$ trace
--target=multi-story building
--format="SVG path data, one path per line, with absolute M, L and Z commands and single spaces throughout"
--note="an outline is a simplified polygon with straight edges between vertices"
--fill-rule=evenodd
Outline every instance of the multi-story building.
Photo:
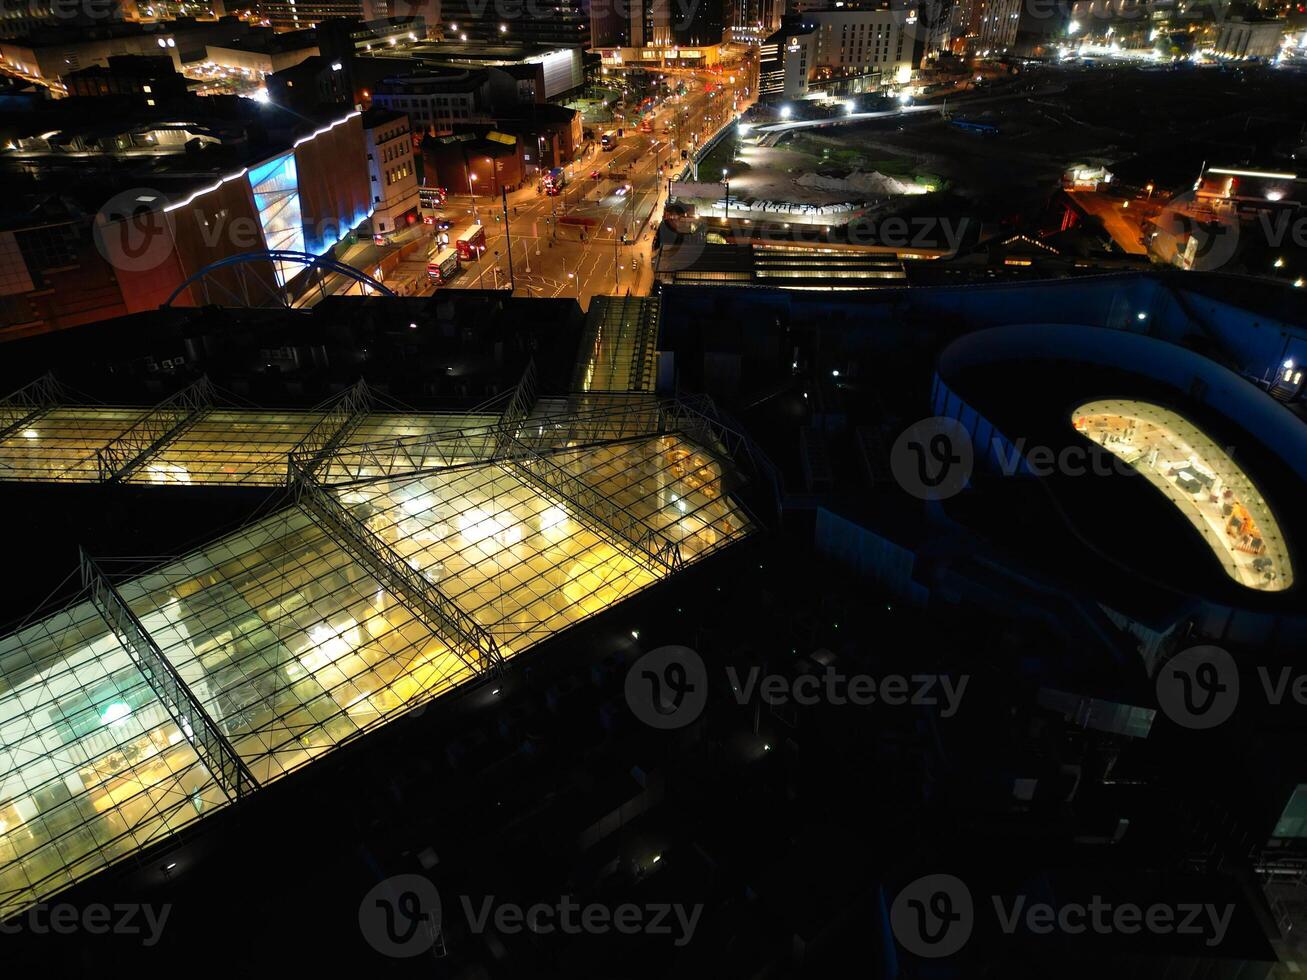
M 11 38 L 21 37 L 47 29 L 74 25 L 84 29 L 93 25 L 107 22 L 121 22 L 124 14 L 123 5 L 114 0 L 88 0 L 76 5 L 70 5 L 58 0 L 26 0 L 20 3 L 7 3 L 0 10 L 0 36 Z
M 219 66 L 243 71 L 261 77 L 292 67 L 319 53 L 315 35 L 311 30 L 272 33 L 264 29 L 242 38 L 206 46 L 206 60 Z
M 407 114 L 376 107 L 364 113 L 363 126 L 372 199 L 371 227 L 375 234 L 390 233 L 414 222 L 418 212 L 418 186 L 412 134 Z
M 592 19 L 592 45 L 596 48 L 631 48 L 645 51 L 669 49 L 718 47 L 722 42 L 728 23 L 724 0 L 701 0 L 696 4 L 675 3 L 670 0 L 648 0 L 627 4 L 610 4 Z
M 916 22 L 915 11 L 885 10 L 840 10 L 813 12 L 789 18 L 781 30 L 768 37 L 760 51 L 759 93 L 765 99 L 799 99 L 815 91 L 864 92 L 890 84 L 907 84 L 920 55 L 919 42 L 912 29 Z
M 119 55 L 167 55 L 179 71 L 185 62 L 204 60 L 206 46 L 248 36 L 251 30 L 248 24 L 235 17 L 224 17 L 217 20 L 180 19 L 175 21 L 152 23 L 103 23 L 90 27 L 62 24 L 58 27 L 35 32 L 21 39 L 9 38 L 0 40 L 0 63 L 8 72 L 30 79 L 52 82 L 69 72 L 94 65 L 108 66 L 108 58 Z
M 152 0 L 114 0 L 125 19 L 143 22 L 154 21 L 168 21 L 188 16 L 195 16 L 213 18 L 225 16 L 227 12 L 224 0 Z M 247 9 L 241 5 L 240 10 Z
M 160 118 L 155 108 L 107 126 L 102 113 L 75 124 L 43 130 L 49 121 L 32 120 L 30 135 L 18 136 L 3 158 L 3 178 L 11 193 L 5 203 L 0 248 L 0 338 L 49 331 L 136 311 L 156 309 L 177 290 L 179 303 L 205 301 L 186 281 L 212 262 L 245 253 L 279 249 L 324 256 L 370 215 L 371 206 L 361 113 L 349 110 L 307 119 L 280 113 L 280 129 L 269 131 L 267 121 L 248 100 L 232 100 L 233 111 L 206 115 L 192 108 L 182 119 Z M 245 264 L 242 272 L 221 270 L 213 280 L 239 292 L 241 276 L 275 291 L 293 288 L 301 267 L 268 259 Z
M 292 30 L 313 27 L 326 20 L 337 18 L 398 23 L 408 23 L 420 17 L 427 26 L 439 23 L 441 4 L 440 0 L 259 0 L 255 9 L 277 30 Z
M 1286 27 L 1285 20 L 1256 18 L 1250 15 L 1235 15 L 1220 23 L 1214 48 L 1218 55 L 1230 58 L 1251 58 L 1272 59 L 1279 53 Z
M 271 101 L 281 106 L 300 111 L 331 104 L 354 107 L 361 106 L 366 88 L 357 86 L 348 68 L 350 60 L 336 60 L 324 55 L 310 57 L 291 68 L 281 70 L 267 77 L 266 84 Z
M 1014 47 L 1022 8 L 1022 0 L 961 0 L 953 5 L 948 31 L 948 48 L 954 52 L 984 55 L 1004 53 Z M 1056 5 L 1048 4 L 1050 10 Z
M 814 24 L 816 79 L 878 72 L 887 80 L 891 79 L 901 83 L 908 80 L 913 62 L 914 40 L 907 28 L 916 19 L 911 15 L 893 10 L 870 10 L 850 11 L 835 10 L 805 15 L 805 21 Z
M 550 45 L 563 44 L 586 44 L 591 34 L 591 21 L 585 0 L 552 0 L 548 3 L 526 3 L 509 0 L 493 3 L 482 0 L 440 0 L 440 21 L 427 21 L 441 24 L 444 40 L 489 41 L 493 40 Z M 609 7 L 622 5 L 608 3 Z
M 493 124 L 495 99 L 492 89 L 496 75 L 503 86 L 511 86 L 516 91 L 515 81 L 509 76 L 494 69 L 451 69 L 428 69 L 413 75 L 390 78 L 380 83 L 371 93 L 371 105 L 406 113 L 414 131 L 437 135 L 452 132 L 454 126 L 476 123 Z
M 585 71 L 582 46 L 578 44 L 547 46 L 525 43 L 445 41 L 413 45 L 395 53 L 395 57 L 433 66 L 454 66 L 462 68 L 492 67 L 506 71 L 518 78 L 523 91 L 520 102 L 553 100 L 582 89 L 585 83 Z M 379 61 L 391 54 L 385 49 L 374 49 L 372 53 Z
M 125 98 L 141 107 L 155 107 L 186 98 L 187 82 L 184 76 L 174 70 L 171 59 L 164 56 L 123 55 L 110 57 L 108 66 L 96 65 L 63 75 L 63 80 L 70 96 L 104 98 Z
M 523 149 L 522 157 L 526 173 L 533 174 L 552 167 L 562 166 L 575 160 L 583 142 L 582 113 L 564 106 L 549 104 L 535 104 L 521 107 L 516 118 L 500 115 L 495 125 L 497 131 L 516 136 Z
M 761 46 L 759 61 L 759 97 L 767 101 L 800 98 L 807 94 L 807 85 L 815 59 L 815 33 L 812 27 L 797 23 L 791 30 L 780 30 L 768 37 Z
M 768 36 L 779 28 L 785 9 L 784 0 L 733 0 L 727 7 L 725 42 L 757 46 Z

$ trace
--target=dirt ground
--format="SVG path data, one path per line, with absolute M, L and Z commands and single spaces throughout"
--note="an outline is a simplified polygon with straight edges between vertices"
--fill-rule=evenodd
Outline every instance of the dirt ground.
M 761 147 L 748 140 L 738 141 L 736 148 L 725 147 L 706 158 L 699 166 L 700 179 L 715 180 L 724 166 L 728 170 L 731 195 L 741 199 L 751 198 L 820 206 L 839 203 L 883 200 L 883 195 L 870 197 L 855 190 L 826 190 L 800 185 L 797 180 L 808 173 L 842 179 L 855 171 L 874 171 L 903 180 L 910 180 L 917 171 L 910 157 L 887 153 L 876 156 L 850 153 L 839 138 L 805 136 L 800 140 L 774 147 Z
M 1028 68 L 999 98 L 947 106 L 952 117 L 997 125 L 999 134 L 987 136 L 965 131 L 934 114 L 872 121 L 826 130 L 802 130 L 769 149 L 744 140 L 736 152 L 747 168 L 734 163 L 729 145 L 715 152 L 699 167 L 702 180 L 715 179 L 723 165 L 730 170 L 732 195 L 822 205 L 855 199 L 858 195 L 802 187 L 794 182 L 804 171 L 840 177 L 853 170 L 871 170 L 908 180 L 923 176 L 987 220 L 1039 208 L 1059 185 L 1062 174 L 1074 164 L 1105 165 L 1121 179 L 1178 188 L 1191 182 L 1205 159 L 1265 159 L 1279 149 L 1286 133 L 1297 132 L 1307 120 L 1307 72 L 1264 67 L 1170 69 L 1124 65 L 1056 66 Z M 935 194 L 911 199 L 913 209 L 928 207 Z M 878 204 L 896 206 L 910 201 L 881 199 Z

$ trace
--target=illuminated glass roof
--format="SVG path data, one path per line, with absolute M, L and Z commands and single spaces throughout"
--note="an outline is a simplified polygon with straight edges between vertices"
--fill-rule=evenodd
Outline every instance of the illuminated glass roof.
M 250 409 L 208 409 L 155 451 L 141 467 L 126 477 L 127 482 L 142 483 L 281 485 L 286 482 L 287 455 L 326 417 L 323 412 L 273 412 Z M 97 451 L 121 437 L 152 410 L 147 408 L 91 406 L 56 406 L 0 440 L 0 481 L 98 482 L 102 477 Z M 498 416 L 384 412 L 366 414 L 351 431 L 351 442 L 367 443 L 404 436 L 418 436 L 496 421 Z
M 154 692 L 90 603 L 82 603 L 0 641 L 0 872 L 0 915 L 7 915 L 37 901 L 176 830 L 227 799 Z
M 479 676 L 484 666 L 468 656 L 466 636 L 487 636 L 508 659 L 753 531 L 753 523 L 732 492 L 738 475 L 714 425 L 691 410 L 666 408 L 649 396 L 609 402 L 592 395 L 569 415 L 529 410 L 516 420 L 498 416 L 374 414 L 353 421 L 349 446 L 333 447 L 297 488 L 298 501 L 161 568 L 113 584 L 112 590 L 203 712 L 182 713 L 147 683 L 139 652 L 101 594 L 0 640 L 0 914 L 10 915 L 232 801 L 240 794 L 209 768 L 203 733 L 225 741 L 250 773 L 254 791 L 416 705 Z M 157 450 L 131 478 L 167 482 L 285 483 L 288 456 L 315 429 L 322 414 L 210 410 Z M 0 460 L 23 463 L 25 479 L 95 479 L 94 450 L 140 418 L 140 409 L 50 410 L 33 424 L 38 436 L 4 440 Z M 320 492 L 340 513 L 312 504 Z M 413 595 L 411 573 L 432 601 Z
M 1127 400 L 1100 400 L 1081 405 L 1072 414 L 1075 428 L 1141 473 L 1170 500 L 1205 540 L 1229 576 L 1248 588 L 1269 591 L 1283 591 L 1293 584 L 1293 571 L 1284 537 L 1270 507 L 1246 473 L 1211 438 L 1174 411 L 1146 402 Z

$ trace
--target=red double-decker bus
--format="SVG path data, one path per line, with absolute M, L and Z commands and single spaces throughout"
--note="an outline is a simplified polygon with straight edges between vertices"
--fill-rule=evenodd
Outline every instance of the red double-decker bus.
M 455 245 L 459 258 L 464 261 L 475 261 L 486 251 L 486 239 L 485 230 L 482 225 L 477 224 L 461 230 L 454 237 Z

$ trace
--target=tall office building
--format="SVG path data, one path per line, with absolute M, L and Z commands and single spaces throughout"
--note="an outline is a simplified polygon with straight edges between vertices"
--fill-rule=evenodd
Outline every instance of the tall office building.
M 914 30 L 916 20 L 904 12 L 882 8 L 878 9 L 820 11 L 788 17 L 780 30 L 767 37 L 760 50 L 759 94 L 766 101 L 807 97 L 810 93 L 855 94 L 908 83 L 920 58 L 920 44 Z
M 603 12 L 592 14 L 592 45 L 597 48 L 707 47 L 721 44 L 727 25 L 726 0 L 700 0 L 692 5 L 678 0 L 632 0 L 625 8 L 620 4 L 603 5 Z
M 484 0 L 440 0 L 440 22 L 446 39 L 487 41 L 502 40 L 514 43 L 560 44 L 587 44 L 590 38 L 590 19 L 586 11 L 588 4 L 582 0 L 552 0 L 548 3 L 488 3 Z
M 378 21 L 408 21 L 421 16 L 430 27 L 439 24 L 441 15 L 441 0 L 258 0 L 257 11 L 269 21 L 275 30 L 292 30 L 312 27 L 330 18 L 350 18 L 369 22 Z
M 949 27 L 948 47 L 956 53 L 1000 54 L 1012 48 L 1015 44 L 1019 18 L 1022 6 L 1021 0 L 957 0 L 952 9 Z

